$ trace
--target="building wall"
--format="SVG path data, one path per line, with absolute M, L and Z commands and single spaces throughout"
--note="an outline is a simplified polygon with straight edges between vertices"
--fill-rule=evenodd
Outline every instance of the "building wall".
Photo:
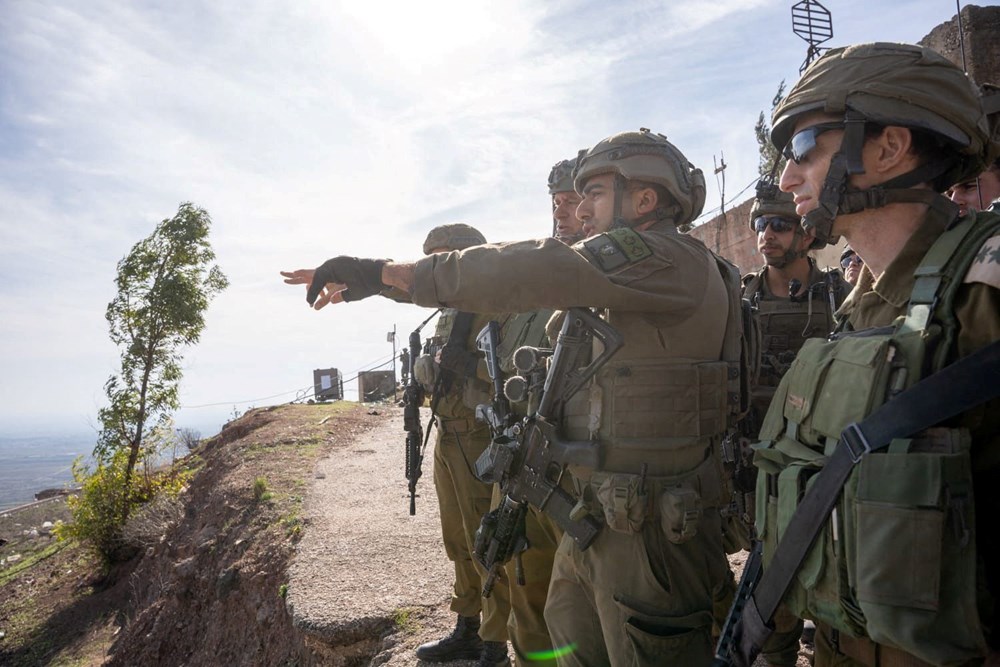
M 691 230 L 689 234 L 702 241 L 707 247 L 739 267 L 741 273 L 745 274 L 763 267 L 763 262 L 757 250 L 756 235 L 749 227 L 749 215 L 753 202 L 752 198 Z M 810 252 L 820 267 L 838 267 L 839 257 L 845 243 L 841 241 L 833 246 Z

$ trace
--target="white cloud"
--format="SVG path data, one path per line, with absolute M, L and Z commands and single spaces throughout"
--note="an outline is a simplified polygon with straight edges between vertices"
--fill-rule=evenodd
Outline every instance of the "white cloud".
M 188 353 L 181 400 L 189 405 L 250 400 L 306 386 L 313 368 L 335 366 L 349 373 L 387 354 L 383 335 L 395 321 L 403 332 L 423 319 L 424 310 L 376 301 L 311 314 L 300 290 L 281 285 L 277 270 L 313 265 L 336 253 L 414 258 L 430 226 L 459 219 L 478 225 L 491 240 L 546 235 L 550 223 L 544 182 L 550 165 L 611 133 L 646 126 L 665 133 L 709 174 L 709 209 L 719 200 L 711 174 L 712 155 L 726 152 L 728 194 L 742 188 L 757 172 L 752 126 L 782 77 L 793 80 L 805 46 L 789 33 L 787 5 L 776 0 L 683 2 L 514 1 L 499 3 L 444 0 L 406 4 L 382 0 L 280 3 L 269 0 L 203 2 L 183 0 L 159 7 L 95 0 L 85 3 L 8 3 L 0 30 L 0 296 L 5 318 L 0 333 L 4 377 L 0 384 L 3 411 L 41 414 L 52 409 L 41 397 L 42 380 L 73 366 L 76 380 L 59 400 L 65 413 L 91 416 L 115 353 L 103 337 L 103 309 L 113 295 L 114 264 L 182 201 L 191 200 L 211 212 L 217 259 L 234 284 L 212 304 L 202 342 Z M 833 10 L 838 36 L 903 28 L 904 21 L 872 28 L 870 7 L 855 1 Z M 926 24 L 904 38 L 915 39 L 948 16 L 928 2 L 900 4 Z M 212 413 L 220 422 L 230 408 L 182 411 L 178 421 Z

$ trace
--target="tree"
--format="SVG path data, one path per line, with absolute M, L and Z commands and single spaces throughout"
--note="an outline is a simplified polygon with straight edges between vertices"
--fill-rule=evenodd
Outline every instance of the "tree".
M 782 166 L 781 162 L 783 159 L 780 152 L 773 145 L 770 140 L 770 127 L 767 122 L 763 109 L 754 128 L 760 154 L 758 171 L 761 177 L 767 177 L 778 162 L 776 172 L 780 170 Z M 775 95 L 772 100 L 771 108 L 772 114 L 784 97 L 785 81 L 782 80 Z
M 178 396 L 183 349 L 198 341 L 205 325 L 204 314 L 211 300 L 228 286 L 228 279 L 214 263 L 215 255 L 208 238 L 211 221 L 207 211 L 184 202 L 173 218 L 163 220 L 148 237 L 136 244 L 118 264 L 116 282 L 118 293 L 108 306 L 106 313 L 111 339 L 120 349 L 121 368 L 104 384 L 109 405 L 99 411 L 100 431 L 94 457 L 99 465 L 111 464 L 124 452 L 128 454 L 120 478 L 118 514 L 122 526 L 127 519 L 132 505 L 132 485 L 136 464 L 155 430 L 168 424 L 171 412 L 179 407 Z

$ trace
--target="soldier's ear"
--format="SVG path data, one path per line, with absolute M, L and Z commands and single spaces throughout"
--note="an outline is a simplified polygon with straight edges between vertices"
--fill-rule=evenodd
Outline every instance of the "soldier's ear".
M 659 202 L 656 190 L 650 187 L 643 187 L 634 191 L 633 199 L 636 215 L 642 215 L 654 211 L 658 205 L 666 205 L 668 202 Z
M 800 249 L 803 251 L 808 251 L 812 245 L 815 240 L 815 233 L 811 232 L 805 232 L 801 235 L 800 242 Z

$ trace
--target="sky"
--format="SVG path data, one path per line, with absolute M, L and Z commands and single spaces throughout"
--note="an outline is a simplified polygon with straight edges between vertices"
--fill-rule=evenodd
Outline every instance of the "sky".
M 450 221 L 472 223 L 492 242 L 542 237 L 552 229 L 546 179 L 551 165 L 615 133 L 647 127 L 664 134 L 707 174 L 706 219 L 722 198 L 714 166 L 725 159 L 725 199 L 737 203 L 751 195 L 759 157 L 752 127 L 783 81 L 794 83 L 807 45 L 792 33 L 788 0 L 429 0 L 415 4 L 386 0 L 231 0 L 158 2 L 3 0 L 0 4 L 0 436 L 95 433 L 105 380 L 119 368 L 119 352 L 109 340 L 104 310 L 115 294 L 116 263 L 185 201 L 205 208 L 212 218 L 211 242 L 231 286 L 211 303 L 200 342 L 185 350 L 177 425 L 211 436 L 235 413 L 297 399 L 312 385 L 312 369 L 337 367 L 346 379 L 392 358 L 387 332 L 397 329 L 399 346 L 430 311 L 377 298 L 313 311 L 305 304 L 303 288 L 284 285 L 278 271 L 314 267 L 336 254 L 415 260 L 430 228 Z M 833 46 L 870 41 L 917 41 L 957 11 L 952 0 L 823 0 L 833 17 Z M 356 398 L 356 383 L 346 383 L 347 397 Z

